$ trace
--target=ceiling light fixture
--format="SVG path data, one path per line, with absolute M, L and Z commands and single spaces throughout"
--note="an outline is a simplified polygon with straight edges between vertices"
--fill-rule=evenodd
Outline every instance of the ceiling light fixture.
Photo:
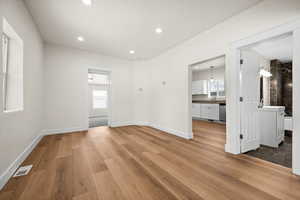
M 77 39 L 78 41 L 83 42 L 85 40 L 84 37 L 80 36 L 78 36 Z
M 135 54 L 135 51 L 134 50 L 130 50 L 129 53 L 131 54 Z
M 91 6 L 92 4 L 92 0 L 82 0 L 82 3 L 88 6 Z
M 211 74 L 210 81 L 213 82 L 214 82 L 214 66 L 210 66 L 210 70 Z
M 157 34 L 160 34 L 164 31 L 160 28 L 156 28 L 155 31 Z

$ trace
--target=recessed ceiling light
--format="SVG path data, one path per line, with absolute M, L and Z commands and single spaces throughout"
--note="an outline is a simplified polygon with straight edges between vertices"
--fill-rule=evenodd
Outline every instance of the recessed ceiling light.
M 77 39 L 78 41 L 83 42 L 85 40 L 84 37 L 80 36 L 78 36 Z
M 131 54 L 135 54 L 135 51 L 134 50 L 130 50 L 129 53 Z
M 155 31 L 157 34 L 160 34 L 164 31 L 160 28 L 156 28 Z
M 82 0 L 82 3 L 88 6 L 91 6 L 92 4 L 92 0 Z

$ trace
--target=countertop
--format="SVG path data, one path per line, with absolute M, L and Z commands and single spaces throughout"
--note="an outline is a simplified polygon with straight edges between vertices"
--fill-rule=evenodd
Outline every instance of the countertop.
M 224 100 L 193 100 L 192 103 L 196 103 L 211 104 L 226 104 L 226 101 Z
M 274 111 L 275 112 L 280 111 L 284 111 L 285 109 L 285 107 L 283 106 L 264 106 L 260 108 L 257 109 L 260 111 Z

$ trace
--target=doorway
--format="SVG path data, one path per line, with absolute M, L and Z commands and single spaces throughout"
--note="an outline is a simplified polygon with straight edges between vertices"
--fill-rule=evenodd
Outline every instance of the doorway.
M 195 140 L 214 146 L 221 149 L 224 149 L 226 138 L 226 98 L 225 75 L 225 56 L 218 57 L 196 63 L 190 65 L 191 75 L 191 103 L 192 107 L 191 109 L 192 129 L 193 135 Z
M 246 154 L 252 156 L 278 164 L 292 169 L 292 136 L 293 129 L 289 122 L 294 120 L 292 115 L 293 105 L 292 101 L 293 97 L 293 83 L 292 79 L 293 57 L 293 34 L 285 34 L 280 36 L 247 46 L 241 49 L 241 61 L 240 72 L 241 98 L 241 152 Z
M 108 126 L 109 124 L 110 114 L 109 116 L 110 106 L 109 100 L 110 98 L 110 72 L 94 69 L 89 69 L 88 72 L 88 118 L 89 128 L 92 128 L 102 126 Z

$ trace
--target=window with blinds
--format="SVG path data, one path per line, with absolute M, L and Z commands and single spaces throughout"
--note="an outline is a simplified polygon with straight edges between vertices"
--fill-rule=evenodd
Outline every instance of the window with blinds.
M 2 46 L 2 62 L 3 84 L 3 108 L 4 112 L 8 112 L 21 111 L 23 110 L 23 41 L 5 19 L 3 19 L 3 23 Z

